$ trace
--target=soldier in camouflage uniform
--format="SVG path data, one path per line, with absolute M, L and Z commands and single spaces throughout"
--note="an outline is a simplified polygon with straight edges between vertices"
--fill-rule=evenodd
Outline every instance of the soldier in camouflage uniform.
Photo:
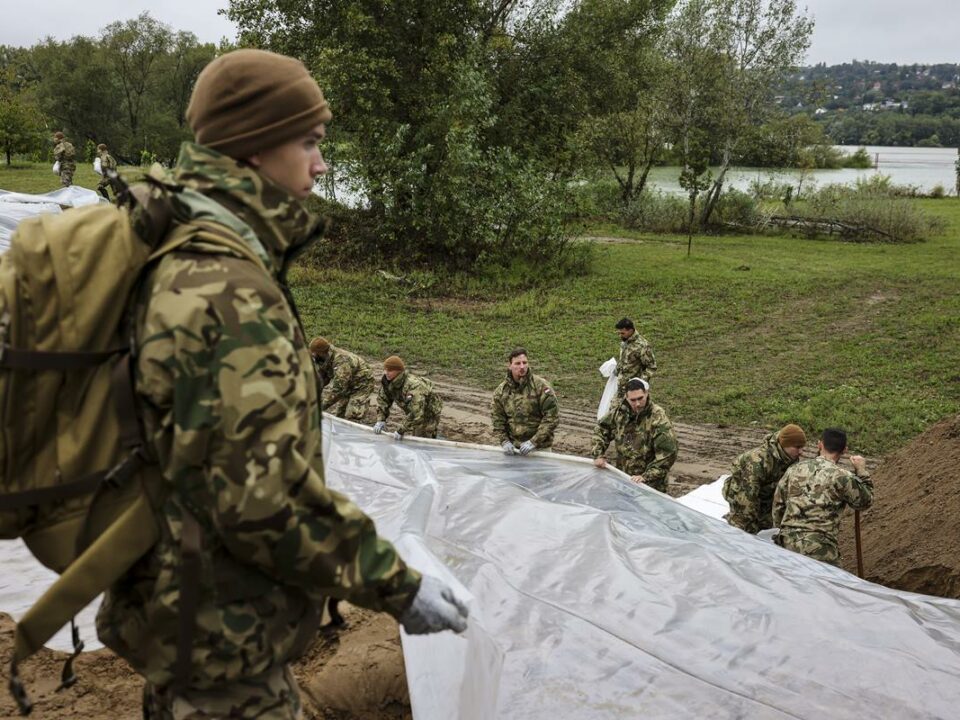
M 394 439 L 401 440 L 407 434 L 417 437 L 436 438 L 442 407 L 442 400 L 434 389 L 431 381 L 407 372 L 403 360 L 397 356 L 390 356 L 384 362 L 384 373 L 382 377 L 377 400 L 378 408 L 377 421 L 373 428 L 375 433 L 380 434 L 385 428 L 391 407 L 395 402 L 406 416 L 393 434 Z
M 774 495 L 772 516 L 774 524 L 780 528 L 775 542 L 785 548 L 839 567 L 838 535 L 840 518 L 844 508 L 865 509 L 873 503 L 873 487 L 863 457 L 856 455 L 849 457 L 855 471 L 853 474 L 837 465 L 846 450 L 846 433 L 837 429 L 826 429 L 818 444 L 819 454 L 817 458 L 803 461 L 788 469 L 778 484 Z
M 292 259 L 323 233 L 302 202 L 325 167 L 317 145 L 331 116 L 318 86 L 299 61 L 259 50 L 239 50 L 214 59 L 199 76 L 186 114 L 199 144 L 185 143 L 173 170 L 151 169 L 148 201 L 133 212 L 137 231 L 152 224 L 151 202 L 158 197 L 170 198 L 178 218 L 210 221 L 234 236 L 241 253 L 198 239 L 160 259 L 144 282 L 135 319 L 134 382 L 145 433 L 165 483 L 163 493 L 153 498 L 161 540 L 108 591 L 97 617 L 99 638 L 146 678 L 143 715 L 151 720 L 237 719 L 292 720 L 301 717 L 299 694 L 287 665 L 312 644 L 324 599 L 331 596 L 394 615 L 413 633 L 466 628 L 466 610 L 442 582 L 409 568 L 361 510 L 343 495 L 325 487 L 318 384 L 308 347 L 284 278 Z
M 120 192 L 119 182 L 116 178 L 117 169 L 117 165 L 116 161 L 108 151 L 107 146 L 102 143 L 97 146 L 98 156 L 101 162 L 101 177 L 97 186 L 97 190 L 105 199 L 110 200 L 108 188 L 113 189 L 115 198 Z
M 628 318 L 622 318 L 615 327 L 621 340 L 621 346 L 616 371 L 618 378 L 618 391 L 617 400 L 622 399 L 625 393 L 625 386 L 630 379 L 636 377 L 644 380 L 649 383 L 657 366 L 652 349 L 648 342 L 636 332 L 634 322 Z
M 614 442 L 617 456 L 616 467 L 630 476 L 633 482 L 646 484 L 662 493 L 667 491 L 667 474 L 676 460 L 678 451 L 677 440 L 672 424 L 663 409 L 650 400 L 648 382 L 638 378 L 631 378 L 626 385 L 626 393 L 624 399 L 598 422 L 593 435 L 592 456 L 597 467 L 605 467 L 607 463 L 603 456 L 610 442 Z
M 554 435 L 559 423 L 559 412 L 556 397 L 547 381 L 529 371 L 527 354 L 524 348 L 516 348 L 508 355 L 508 370 L 506 379 L 496 389 L 492 402 L 491 415 L 494 436 L 507 455 L 521 454 L 526 455 L 537 449 L 547 449 L 552 446 Z
M 357 355 L 338 347 L 332 346 L 324 337 L 318 337 L 311 340 L 310 347 L 316 369 L 324 386 L 321 405 L 324 411 L 331 411 L 338 417 L 362 423 L 366 411 L 369 406 L 369 399 L 375 388 L 375 379 L 367 363 Z
M 783 427 L 779 432 L 768 435 L 761 446 L 740 455 L 734 462 L 733 467 L 723 486 L 723 496 L 729 504 L 730 510 L 726 517 L 729 524 L 752 534 L 774 527 L 771 515 L 774 491 L 785 470 L 797 461 L 806 442 L 805 434 L 799 426 L 790 424 Z
M 76 170 L 75 157 L 75 148 L 66 138 L 63 133 L 58 131 L 54 134 L 53 139 L 55 143 L 54 154 L 54 161 L 59 164 L 59 175 L 62 187 L 67 187 L 71 186 L 73 182 L 73 176 Z

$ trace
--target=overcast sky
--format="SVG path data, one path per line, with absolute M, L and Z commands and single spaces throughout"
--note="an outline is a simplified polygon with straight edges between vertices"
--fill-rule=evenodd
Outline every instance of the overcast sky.
M 806 0 L 798 0 L 815 16 L 816 26 L 807 62 L 835 64 L 857 59 L 905 64 L 947 62 L 960 64 L 960 0 Z M 0 0 L 0 44 L 29 46 L 50 35 L 63 40 L 77 34 L 95 36 L 107 23 L 131 18 L 144 11 L 177 30 L 191 30 L 203 41 L 216 42 L 222 37 L 233 38 L 237 29 L 216 11 L 228 5 L 228 0 L 91 0 L 80 4 L 73 0 L 39 0 L 28 4 L 22 0 Z

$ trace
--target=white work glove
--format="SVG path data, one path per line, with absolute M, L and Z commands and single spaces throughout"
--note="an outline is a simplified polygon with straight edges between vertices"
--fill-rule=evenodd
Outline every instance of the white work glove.
M 511 441 L 508 440 L 503 442 L 501 446 L 506 455 L 515 455 L 517 451 L 515 447 Z
M 373 427 L 373 432 L 376 434 L 381 434 L 383 431 L 386 425 L 385 421 L 377 421 Z
M 393 439 L 397 441 L 399 441 L 403 439 L 403 435 L 404 434 L 399 431 L 395 431 L 393 434 Z
M 434 577 L 424 575 L 421 581 L 420 587 L 411 605 L 399 619 L 408 634 L 426 634 L 449 630 L 459 633 L 463 632 L 467 626 L 468 608 L 456 598 L 451 588 L 444 582 Z
M 519 449 L 519 453 L 524 456 L 536 449 L 536 446 L 531 440 L 527 440 L 520 445 Z

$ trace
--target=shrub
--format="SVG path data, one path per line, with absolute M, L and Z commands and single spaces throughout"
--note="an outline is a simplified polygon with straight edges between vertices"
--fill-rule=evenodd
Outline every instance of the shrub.
M 686 227 L 688 207 L 686 200 L 681 196 L 670 194 L 664 192 L 645 189 L 640 195 L 634 198 L 621 212 L 621 221 L 627 228 L 663 233 L 682 233 L 686 231 Z
M 750 195 L 756 200 L 764 200 L 768 201 L 772 200 L 783 201 L 787 198 L 793 195 L 794 189 L 791 183 L 784 182 L 771 175 L 764 180 L 756 179 L 752 180 L 748 186 Z
M 928 194 L 929 197 L 935 199 L 941 199 L 946 197 L 946 190 L 942 184 L 938 183 L 932 188 Z
M 874 163 L 865 147 L 859 147 L 854 153 L 844 158 L 842 162 L 842 167 L 857 169 L 868 169 L 874 167 Z
M 766 225 L 766 219 L 760 209 L 757 201 L 748 193 L 729 187 L 719 198 L 711 222 L 734 225 L 739 228 L 756 230 Z
M 922 241 L 932 234 L 942 229 L 942 221 L 924 212 L 908 198 L 893 193 L 896 187 L 882 180 L 862 182 L 855 187 L 829 185 L 809 195 L 806 204 L 796 208 L 795 215 L 814 222 L 799 230 L 809 235 L 817 235 L 835 231 L 843 239 L 854 241 L 872 241 L 905 243 Z M 830 221 L 835 223 L 829 231 L 826 224 L 817 225 L 816 221 L 823 223 Z

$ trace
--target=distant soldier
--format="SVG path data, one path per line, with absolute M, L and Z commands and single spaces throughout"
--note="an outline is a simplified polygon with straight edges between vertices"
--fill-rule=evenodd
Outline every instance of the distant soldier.
M 864 509 L 869 507 L 873 500 L 873 484 L 869 477 L 864 458 L 858 455 L 851 456 L 850 461 L 854 468 L 854 474 L 837 465 L 847 449 L 847 435 L 840 429 L 826 429 L 818 443 L 819 457 L 800 462 L 787 470 L 776 488 L 773 501 L 772 520 L 781 529 L 775 541 L 783 547 L 836 566 L 840 565 L 838 538 L 840 517 L 845 507 Z
M 75 157 L 75 148 L 66 138 L 63 132 L 58 131 L 52 136 L 55 143 L 54 154 L 55 163 L 59 163 L 59 174 L 62 187 L 68 187 L 72 185 L 73 181 L 73 176 L 76 170 Z
M 529 365 L 526 351 L 522 348 L 516 348 L 509 354 L 507 378 L 499 385 L 494 394 L 491 415 L 494 435 L 507 455 L 517 454 L 526 455 L 534 450 L 551 448 L 559 421 L 559 411 L 555 394 L 547 381 L 529 371 Z
M 105 199 L 110 200 L 108 188 L 112 189 L 115 197 L 119 194 L 120 188 L 120 182 L 116 179 L 117 165 L 116 161 L 109 152 L 106 144 L 100 143 L 97 147 L 97 151 L 100 162 L 101 176 L 97 186 L 97 190 Z
M 322 410 L 333 412 L 336 416 L 357 422 L 361 422 L 369 405 L 369 399 L 375 388 L 375 378 L 368 365 L 362 358 L 346 350 L 333 346 L 324 337 L 317 337 L 310 342 L 310 350 L 314 360 L 315 366 L 324 386 L 322 394 Z
M 384 373 L 378 393 L 378 410 L 377 421 L 372 430 L 379 435 L 385 428 L 391 407 L 395 402 L 406 416 L 393 435 L 395 440 L 402 440 L 403 436 L 408 434 L 417 437 L 436 438 L 442 406 L 442 400 L 434 389 L 431 381 L 407 372 L 403 360 L 397 356 L 390 356 L 384 362 Z
M 627 382 L 634 377 L 650 382 L 653 372 L 657 370 L 657 364 L 650 344 L 636 331 L 634 323 L 630 318 L 623 318 L 616 323 L 615 327 L 621 340 L 621 347 L 616 372 L 618 376 L 618 399 L 623 399 Z
M 663 409 L 650 400 L 649 383 L 639 378 L 632 378 L 627 381 L 624 399 L 601 419 L 595 427 L 593 438 L 592 456 L 596 467 L 606 467 L 607 463 L 603 456 L 610 442 L 614 442 L 617 455 L 616 467 L 631 476 L 633 482 L 646 484 L 662 493 L 667 491 L 667 473 L 676 460 L 678 452 L 677 439 L 671 422 Z
M 779 432 L 768 435 L 760 446 L 742 454 L 734 461 L 732 471 L 724 483 L 723 496 L 729 504 L 730 510 L 726 518 L 729 524 L 752 534 L 773 527 L 772 514 L 773 495 L 780 479 L 787 468 L 796 463 L 807 440 L 802 428 L 794 424 L 787 424 Z

